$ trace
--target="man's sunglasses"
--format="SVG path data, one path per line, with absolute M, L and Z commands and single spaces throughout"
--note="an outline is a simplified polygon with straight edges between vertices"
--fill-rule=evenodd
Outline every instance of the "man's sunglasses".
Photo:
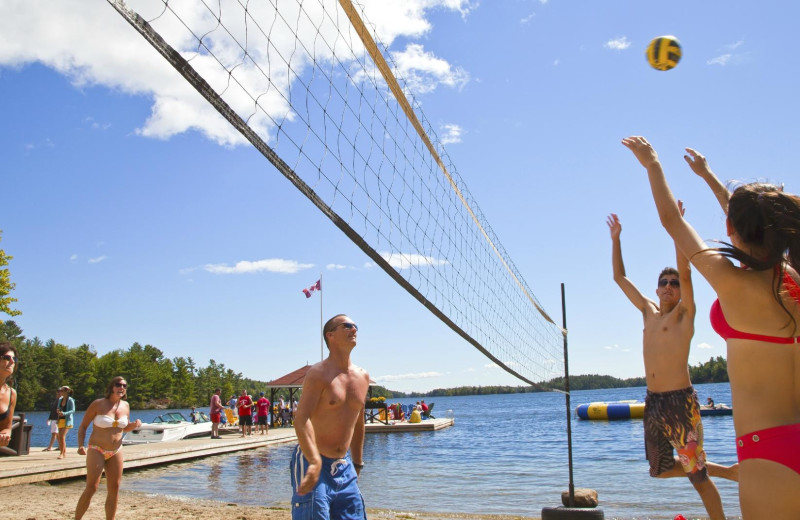
M 357 332 L 358 328 L 357 325 L 354 323 L 345 322 L 345 323 L 338 324 L 349 330 L 350 329 L 355 329 Z
M 680 281 L 676 279 L 671 279 L 669 280 L 665 279 L 661 279 L 658 283 L 659 288 L 660 287 L 665 287 L 668 285 L 672 287 L 680 287 Z
M 114 384 L 115 387 L 122 388 L 127 388 L 127 383 L 124 383 L 118 382 Z
M 17 359 L 15 356 L 8 354 L 4 354 L 0 356 L 0 358 L 1 358 L 8 362 L 15 364 L 17 363 Z

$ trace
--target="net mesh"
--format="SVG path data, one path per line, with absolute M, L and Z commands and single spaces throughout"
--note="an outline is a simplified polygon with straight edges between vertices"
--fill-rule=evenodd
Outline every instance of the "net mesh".
M 532 385 L 563 375 L 563 332 L 546 313 L 500 243 L 411 92 L 408 82 L 399 79 L 389 51 L 375 41 L 375 29 L 365 22 L 364 7 L 345 0 L 168 0 L 137 3 L 108 0 L 186 79 L 217 110 L 208 117 L 223 117 L 231 123 L 230 143 L 249 141 L 383 270 L 452 329 L 504 369 Z

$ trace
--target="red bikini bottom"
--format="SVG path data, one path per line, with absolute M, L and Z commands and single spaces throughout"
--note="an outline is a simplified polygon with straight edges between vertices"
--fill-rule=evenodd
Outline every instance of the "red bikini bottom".
M 736 439 L 738 461 L 752 459 L 762 459 L 776 462 L 785 466 L 800 474 L 800 424 L 800 423 L 780 426 L 752 432 Z

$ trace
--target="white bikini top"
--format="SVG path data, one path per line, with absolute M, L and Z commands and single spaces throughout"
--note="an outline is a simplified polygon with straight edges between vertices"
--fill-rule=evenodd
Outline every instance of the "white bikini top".
M 125 416 L 121 417 L 118 419 L 105 415 L 96 415 L 93 422 L 94 426 L 101 428 L 107 428 L 111 427 L 118 428 L 125 428 L 128 424 L 128 418 Z

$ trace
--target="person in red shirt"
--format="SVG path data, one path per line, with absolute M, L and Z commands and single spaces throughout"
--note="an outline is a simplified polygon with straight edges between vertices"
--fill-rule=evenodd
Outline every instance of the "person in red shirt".
M 257 427 L 260 434 L 268 434 L 268 419 L 270 408 L 270 401 L 264 396 L 264 392 L 260 392 L 260 397 L 257 402 Z
M 239 423 L 242 429 L 242 433 L 241 437 L 245 437 L 245 435 L 252 435 L 252 427 L 253 423 L 252 418 L 252 408 L 254 404 L 251 398 L 247 393 L 247 390 L 243 389 L 237 401 L 237 405 L 239 416 Z
M 427 413 L 429 410 L 429 406 L 424 402 L 426 401 L 422 400 L 420 405 L 422 413 Z

